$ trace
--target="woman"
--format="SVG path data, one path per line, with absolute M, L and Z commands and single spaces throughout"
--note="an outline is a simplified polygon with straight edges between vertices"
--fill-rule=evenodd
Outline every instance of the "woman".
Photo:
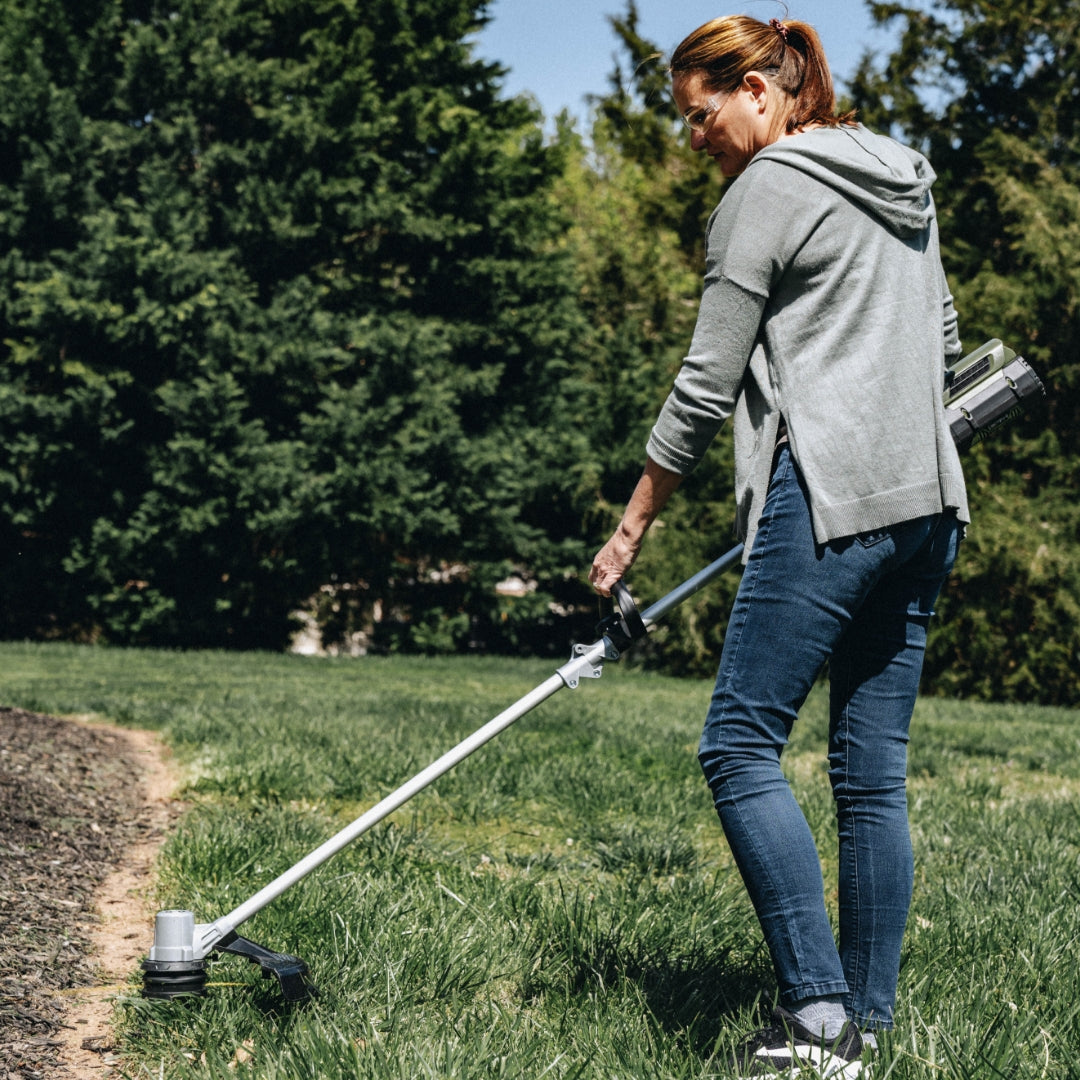
M 773 1021 L 738 1054 L 742 1075 L 760 1075 L 813 1059 L 826 1075 L 862 1075 L 858 1062 L 874 1031 L 891 1027 L 902 939 L 914 878 L 905 793 L 906 745 L 933 603 L 954 561 L 968 513 L 963 475 L 941 404 L 946 361 L 961 355 L 955 313 L 940 261 L 929 164 L 922 156 L 837 114 L 829 71 L 817 34 L 808 24 L 734 16 L 708 22 L 684 40 L 671 59 L 672 91 L 696 150 L 707 152 L 732 182 L 709 222 L 704 290 L 691 348 L 648 441 L 647 465 L 615 533 L 594 559 L 589 578 L 603 596 L 631 568 L 648 527 L 727 418 L 734 416 L 738 529 L 745 541 L 745 569 L 733 609 L 700 748 L 701 763 L 729 843 L 758 915 L 777 975 L 781 1005 Z M 820 864 L 808 826 L 780 769 L 780 756 L 800 706 L 826 663 L 830 674 L 829 762 L 839 833 L 839 949 L 827 917 Z

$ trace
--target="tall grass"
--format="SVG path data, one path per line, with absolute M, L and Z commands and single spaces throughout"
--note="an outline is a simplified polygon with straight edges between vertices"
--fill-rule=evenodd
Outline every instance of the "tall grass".
M 189 1003 L 144 1001 L 137 970 L 116 1005 L 127 1075 L 141 1077 L 379 1078 L 410 1077 L 723 1077 L 722 1057 L 756 1024 L 775 993 L 768 958 L 697 769 L 695 748 L 710 688 L 608 665 L 602 681 L 556 695 L 245 924 L 242 934 L 308 961 L 322 996 L 302 1009 L 284 1007 L 274 982 L 237 957 L 213 959 L 208 997 Z M 0 701 L 40 711 L 90 715 L 163 731 L 183 769 L 190 809 L 166 844 L 154 888 L 157 907 L 189 907 L 204 922 L 226 912 L 551 673 L 550 664 L 501 660 L 337 659 L 0 645 Z M 908 770 L 917 877 L 901 975 L 897 1030 L 884 1040 L 874 1076 L 902 1078 L 1080 1078 L 1080 753 L 1077 712 L 923 699 L 917 707 Z M 835 877 L 835 842 L 824 752 L 826 699 L 814 693 L 784 759 L 824 857 L 827 883 Z

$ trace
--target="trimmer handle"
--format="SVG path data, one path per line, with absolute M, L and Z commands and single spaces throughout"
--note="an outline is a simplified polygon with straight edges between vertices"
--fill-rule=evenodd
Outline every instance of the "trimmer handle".
M 606 637 L 620 650 L 647 634 L 647 628 L 627 587 L 621 579 L 612 586 L 610 598 L 601 598 L 600 605 L 602 617 L 595 630 L 599 636 Z
M 647 629 L 628 588 L 620 579 L 612 588 L 611 592 L 631 640 L 637 640 L 647 634 Z

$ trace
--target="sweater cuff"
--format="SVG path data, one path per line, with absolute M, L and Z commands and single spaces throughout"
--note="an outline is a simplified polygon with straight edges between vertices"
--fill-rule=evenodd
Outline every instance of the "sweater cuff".
M 664 468 L 683 476 L 690 474 L 695 468 L 701 459 L 681 452 L 658 437 L 654 428 L 647 443 L 646 450 L 648 457 Z

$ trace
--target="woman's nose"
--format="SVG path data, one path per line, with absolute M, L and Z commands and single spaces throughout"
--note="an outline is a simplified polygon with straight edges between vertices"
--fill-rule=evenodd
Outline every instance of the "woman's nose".
M 694 151 L 699 151 L 705 148 L 706 142 L 703 132 L 693 130 L 691 133 L 691 149 Z

